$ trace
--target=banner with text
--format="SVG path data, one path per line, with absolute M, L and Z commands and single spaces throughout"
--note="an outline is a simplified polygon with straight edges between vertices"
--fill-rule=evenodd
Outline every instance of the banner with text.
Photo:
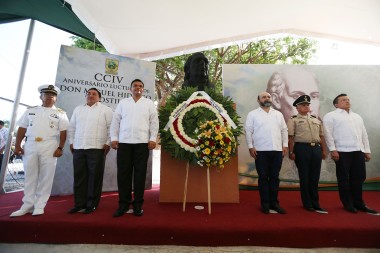
M 89 88 L 97 88 L 102 94 L 101 102 L 115 110 L 120 100 L 132 96 L 130 89 L 130 85 L 131 81 L 137 78 L 144 82 L 144 91 L 143 96 L 150 99 L 154 99 L 155 72 L 156 64 L 151 62 L 100 52 L 82 49 L 66 46 L 61 46 L 56 78 L 56 84 L 61 90 L 56 106 L 66 111 L 70 120 L 73 111 L 78 105 L 86 103 L 86 94 Z M 56 195 L 69 194 L 73 193 L 73 174 L 72 155 L 69 149 L 69 144 L 67 138 L 63 157 L 59 158 L 56 170 L 52 192 L 52 195 Z M 111 150 L 107 157 L 104 175 L 103 186 L 103 191 L 112 191 L 117 190 L 117 178 L 116 151 Z M 147 186 L 151 186 L 151 158 L 150 156 L 147 178 Z

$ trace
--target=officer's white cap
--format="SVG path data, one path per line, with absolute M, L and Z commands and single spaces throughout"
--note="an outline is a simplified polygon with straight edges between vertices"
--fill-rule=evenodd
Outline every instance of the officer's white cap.
M 38 87 L 38 91 L 41 93 L 54 93 L 56 95 L 60 94 L 60 89 L 58 87 L 51 84 L 48 84 L 44 85 L 40 85 L 42 86 Z

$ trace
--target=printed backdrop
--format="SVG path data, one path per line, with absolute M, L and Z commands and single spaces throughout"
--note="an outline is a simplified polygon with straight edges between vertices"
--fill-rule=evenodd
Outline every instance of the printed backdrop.
M 89 88 L 97 88 L 102 94 L 102 103 L 109 106 L 114 110 L 121 99 L 131 97 L 130 86 L 131 81 L 137 78 L 142 80 L 145 85 L 144 96 L 154 100 L 155 67 L 155 63 L 104 53 L 65 46 L 61 46 L 56 78 L 56 84 L 61 90 L 56 106 L 66 111 L 70 120 L 73 111 L 78 105 L 86 103 L 86 93 Z M 73 176 L 72 155 L 69 149 L 69 144 L 67 140 L 66 143 L 63 157 L 59 158 L 56 170 L 52 192 L 52 195 L 73 194 Z M 111 150 L 107 156 L 103 185 L 103 191 L 112 191 L 117 190 L 116 157 L 116 151 Z M 149 162 L 147 177 L 147 187 L 151 186 L 152 172 L 151 168 L 152 162 L 152 153 Z
M 351 100 L 352 110 L 362 116 L 369 136 L 372 156 L 372 160 L 367 163 L 367 179 L 380 179 L 380 144 L 379 140 L 380 134 L 380 108 L 377 103 L 380 92 L 380 66 L 315 66 L 305 65 L 301 66 L 291 65 L 223 65 L 223 83 L 224 95 L 230 96 L 237 103 L 237 111 L 244 125 L 248 111 L 258 108 L 257 97 L 260 92 L 267 90 L 268 82 L 273 72 L 291 72 L 293 82 L 289 82 L 290 87 L 286 87 L 283 92 L 289 101 L 293 102 L 295 98 L 304 92 L 309 95 L 313 95 L 312 105 L 319 103 L 319 108 L 314 108 L 313 114 L 322 118 L 327 112 L 335 110 L 332 101 L 339 93 L 347 93 Z M 257 176 L 253 158 L 250 158 L 244 134 L 240 137 L 239 156 L 239 173 Z M 298 180 L 298 173 L 293 161 L 285 157 L 279 178 L 286 180 L 280 184 L 294 184 L 293 180 Z M 335 165 L 330 157 L 322 163 L 321 181 L 336 181 Z M 241 176 L 239 184 L 248 185 L 257 184 L 256 178 Z M 284 99 L 280 104 L 283 115 L 294 115 L 296 112 L 287 112 L 286 102 Z M 317 84 L 313 85 L 313 79 L 317 80 Z

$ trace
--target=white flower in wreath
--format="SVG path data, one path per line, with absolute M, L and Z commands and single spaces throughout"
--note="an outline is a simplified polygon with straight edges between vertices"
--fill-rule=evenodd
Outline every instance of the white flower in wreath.
M 197 140 L 192 138 L 185 133 L 182 122 L 184 117 L 186 113 L 195 108 L 200 107 L 206 108 L 212 111 L 215 115 L 220 123 L 220 124 L 224 124 L 224 120 L 223 118 L 215 108 L 211 105 L 205 102 L 204 103 L 205 98 L 197 96 L 191 101 L 196 100 L 204 100 L 193 104 L 191 104 L 184 109 L 179 113 L 177 124 L 178 131 L 179 133 L 174 129 L 174 121 L 172 125 L 170 126 L 170 130 L 172 134 L 175 141 L 184 149 L 193 153 L 196 151 L 195 147 Z M 171 116 L 172 120 L 178 112 L 183 106 L 185 102 L 183 102 L 172 112 Z M 224 111 L 225 111 L 223 107 L 223 106 L 216 102 L 215 103 Z M 192 146 L 184 142 L 182 139 L 183 139 L 194 146 Z

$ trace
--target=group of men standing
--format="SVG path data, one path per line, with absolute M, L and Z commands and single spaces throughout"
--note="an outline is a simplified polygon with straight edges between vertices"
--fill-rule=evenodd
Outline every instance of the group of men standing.
M 333 101 L 336 110 L 326 114 L 322 123 L 318 118 L 310 114 L 311 97 L 307 95 L 301 95 L 292 103 L 299 113 L 289 118 L 286 123 L 282 113 L 272 108 L 272 98 L 268 92 L 261 92 L 257 98 L 259 107 L 248 114 L 245 125 L 246 139 L 250 154 L 255 160 L 256 169 L 258 174 L 258 187 L 260 195 L 262 212 L 266 214 L 273 213 L 286 214 L 285 209 L 280 206 L 278 198 L 279 176 L 283 157 L 288 155 L 290 159 L 295 161 L 299 173 L 301 198 L 303 207 L 308 211 L 326 214 L 329 212 L 320 206 L 318 192 L 318 186 L 321 169 L 321 161 L 327 157 L 327 150 L 331 152 L 331 158 L 335 161 L 340 200 L 348 212 L 355 213 L 359 210 L 370 214 L 379 215 L 377 211 L 368 207 L 363 200 L 362 187 L 366 177 L 366 168 L 365 163 L 371 159 L 371 155 L 368 137 L 362 118 L 351 110 L 350 98 L 345 94 L 340 94 Z
M 67 212 L 72 213 L 81 212 L 91 214 L 98 206 L 101 197 L 105 158 L 111 148 L 117 150 L 117 177 L 119 197 L 119 205 L 113 216 L 119 217 L 130 211 L 131 205 L 133 214 L 137 216 L 143 215 L 144 190 L 149 150 L 155 149 L 159 126 L 157 111 L 152 101 L 143 97 L 144 83 L 136 78 L 130 85 L 132 96 L 120 101 L 114 113 L 110 108 L 100 103 L 101 93 L 95 88 L 88 89 L 86 96 L 87 103 L 76 107 L 69 123 L 65 112 L 54 106 L 60 91 L 55 85 L 44 85 L 39 88 L 42 105 L 28 109 L 18 122 L 19 128 L 16 139 L 15 155 L 24 155 L 25 185 L 23 204 L 19 210 L 12 213 L 11 218 L 31 213 L 38 216 L 44 213 L 44 209 L 51 192 L 57 159 L 62 155 L 67 131 L 69 136 L 70 148 L 73 155 L 74 179 L 74 207 Z M 262 212 L 266 214 L 273 213 L 285 214 L 286 210 L 280 206 L 278 198 L 279 176 L 283 158 L 288 155 L 290 160 L 294 160 L 298 170 L 302 205 L 308 211 L 328 214 L 328 211 L 319 205 L 318 186 L 322 160 L 326 158 L 328 149 L 336 165 L 336 172 L 338 183 L 340 200 L 347 211 L 355 213 L 359 210 L 372 214 L 379 213 L 367 207 L 362 198 L 362 186 L 366 176 L 365 162 L 371 159 L 368 137 L 362 118 L 352 111 L 349 97 L 345 94 L 339 94 L 332 103 L 337 109 L 325 115 L 324 124 L 316 117 L 310 114 L 311 97 L 307 95 L 301 95 L 292 104 L 299 113 L 286 120 L 281 112 L 272 108 L 272 98 L 269 92 L 261 92 L 256 99 L 260 107 L 248 113 L 245 125 L 246 139 L 250 155 L 255 159 Z M 26 137 L 25 147 L 21 147 L 21 142 Z
M 76 107 L 69 122 L 65 112 L 54 106 L 60 92 L 59 88 L 53 85 L 44 85 L 39 87 L 40 97 L 43 106 L 34 107 L 27 110 L 18 122 L 19 127 L 16 138 L 15 151 L 16 155 L 24 155 L 25 184 L 23 202 L 22 207 L 9 216 L 16 217 L 31 213 L 35 216 L 44 214 L 44 209 L 51 192 L 57 160 L 62 155 L 68 131 L 71 152 L 73 156 L 74 178 L 74 207 L 67 212 L 71 214 L 79 212 L 89 214 L 95 211 L 99 204 L 101 195 L 105 163 L 105 159 L 111 147 L 117 150 L 117 169 L 119 200 L 119 206 L 113 216 L 118 218 L 127 212 L 132 204 L 134 216 L 143 216 L 144 193 L 147 165 L 150 150 L 155 148 L 159 125 L 157 111 L 152 101 L 143 97 L 144 83 L 137 78 L 131 82 L 130 88 L 132 96 L 120 101 L 114 114 L 111 108 L 100 103 L 101 92 L 95 88 L 88 89 L 86 96 L 86 103 Z M 25 136 L 26 142 L 22 148 L 21 143 Z

